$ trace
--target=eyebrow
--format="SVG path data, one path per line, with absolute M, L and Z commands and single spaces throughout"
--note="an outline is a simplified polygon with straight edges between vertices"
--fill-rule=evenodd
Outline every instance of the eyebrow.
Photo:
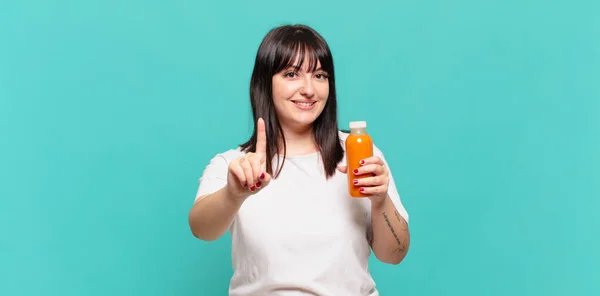
M 300 70 L 301 68 L 301 67 L 294 65 L 290 66 L 286 69 L 293 69 Z M 314 72 L 321 71 L 328 72 L 325 70 L 321 67 L 314 69 Z

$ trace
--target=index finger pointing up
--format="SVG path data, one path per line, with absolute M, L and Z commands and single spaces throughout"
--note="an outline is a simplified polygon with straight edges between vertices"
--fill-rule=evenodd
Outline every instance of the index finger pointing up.
M 263 161 L 266 156 L 266 148 L 267 144 L 265 126 L 264 120 L 260 117 L 257 122 L 257 136 L 256 149 L 256 153 L 260 156 Z

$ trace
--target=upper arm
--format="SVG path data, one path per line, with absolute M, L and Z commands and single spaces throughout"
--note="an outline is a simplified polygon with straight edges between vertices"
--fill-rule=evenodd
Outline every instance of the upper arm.
M 199 200 L 205 196 L 213 193 L 218 190 L 222 188 L 227 184 L 228 162 L 226 158 L 222 154 L 218 154 L 212 158 L 209 163 L 205 168 L 202 175 L 199 179 L 199 186 L 196 194 L 195 201 Z

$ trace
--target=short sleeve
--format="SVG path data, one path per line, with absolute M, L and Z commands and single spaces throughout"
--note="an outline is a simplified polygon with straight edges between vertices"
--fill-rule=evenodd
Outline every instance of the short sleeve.
M 384 157 L 383 152 L 374 146 L 374 155 L 375 155 L 382 159 L 384 163 L 386 168 L 388 169 L 389 177 L 388 193 L 398 212 L 405 220 L 408 225 L 409 220 L 409 216 L 401 201 L 401 199 L 393 177 L 392 171 Z
M 227 159 L 221 154 L 217 154 L 216 156 L 211 159 L 209 163 L 204 170 L 202 175 L 199 179 L 199 185 L 196 196 L 195 201 L 198 201 L 200 197 L 206 195 L 211 194 L 219 190 L 224 187 L 227 183 L 228 163 Z

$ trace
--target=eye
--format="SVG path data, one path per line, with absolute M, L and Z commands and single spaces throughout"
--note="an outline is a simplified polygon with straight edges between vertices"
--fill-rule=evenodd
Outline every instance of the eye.
M 324 73 L 319 73 L 315 75 L 316 78 L 321 80 L 328 79 L 328 75 Z
M 288 78 L 293 78 L 297 76 L 297 73 L 292 71 L 288 72 L 287 72 L 283 75 Z

